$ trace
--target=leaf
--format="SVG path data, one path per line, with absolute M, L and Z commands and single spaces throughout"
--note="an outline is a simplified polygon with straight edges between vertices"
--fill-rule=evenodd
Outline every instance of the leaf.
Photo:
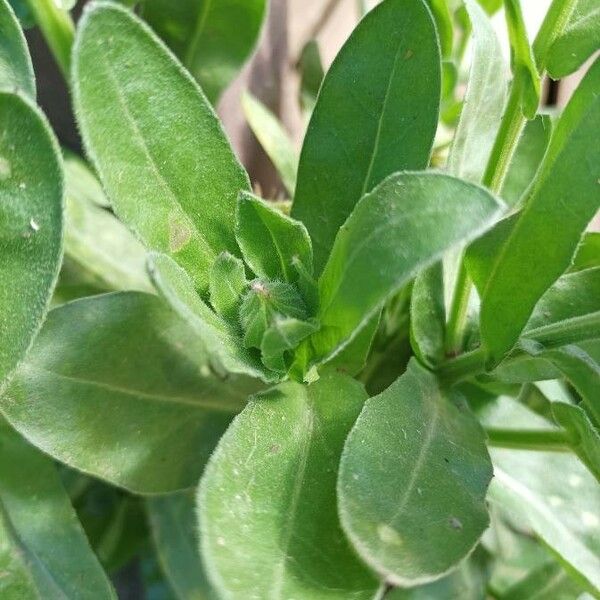
M 444 346 L 446 321 L 445 312 L 442 267 L 442 263 L 438 263 L 422 271 L 416 277 L 411 296 L 411 313 L 410 330 L 411 344 L 420 361 L 429 366 L 434 366 L 445 358 Z
M 36 93 L 34 72 L 25 37 L 15 14 L 8 0 L 0 0 L 0 89 L 12 92 L 22 92 L 34 101 Z
M 552 129 L 552 121 L 548 115 L 538 115 L 532 120 L 528 121 L 519 140 L 500 193 L 501 198 L 510 206 L 515 206 L 524 195 L 532 182 L 543 158 L 549 143 Z
M 298 62 L 298 68 L 300 72 L 301 79 L 300 84 L 300 102 L 303 109 L 310 114 L 313 110 L 315 105 L 320 87 L 324 78 L 324 70 L 318 46 L 316 40 L 309 40 L 302 50 L 300 58 Z
M 198 546 L 195 508 L 193 495 L 187 492 L 170 495 L 156 496 L 145 500 L 153 538 L 161 566 L 167 577 L 179 600 L 211 600 L 215 598 L 202 567 Z
M 511 50 L 511 63 L 513 74 L 513 88 L 517 90 L 520 96 L 520 107 L 523 114 L 527 119 L 534 119 L 539 104 L 541 91 L 540 76 L 537 69 L 532 49 L 529 43 L 521 9 L 520 0 L 504 0 L 505 13 Z
M 243 94 L 241 102 L 245 117 L 251 129 L 275 167 L 288 193 L 292 195 L 295 190 L 298 160 L 297 154 L 289 135 L 275 116 L 257 99 L 247 92 Z
M 169 0 L 144 0 L 141 6 L 141 15 L 154 29 L 180 59 L 185 66 L 200 84 L 210 101 L 215 103 L 223 91 L 235 77 L 256 46 L 266 11 L 266 0 L 220 0 L 216 2 L 209 0 L 178 0 L 177 4 Z
M 256 389 L 256 384 L 244 379 L 221 380 L 211 375 L 204 348 L 187 324 L 179 320 L 157 297 L 136 292 L 110 294 L 72 302 L 52 311 L 34 346 L 1 399 L 0 408 L 11 424 L 29 440 L 51 456 L 77 469 L 138 493 L 163 493 L 193 486 L 202 471 L 204 463 L 233 416 L 243 407 L 246 394 Z
M 238 192 L 249 187 L 247 176 L 233 154 L 216 116 L 195 83 L 145 25 L 129 11 L 115 4 L 98 2 L 86 10 L 78 28 L 73 57 L 73 92 L 78 121 L 86 147 L 118 216 L 135 231 L 149 249 L 169 254 L 190 273 L 198 290 L 206 296 L 208 289 L 208 274 L 216 255 L 223 251 L 238 255 L 233 228 L 235 208 Z
M 100 207 L 106 208 L 110 208 L 110 203 L 105 195 L 101 185 L 93 171 L 87 163 L 77 155 L 67 150 L 63 149 L 63 155 L 66 186 L 69 194 L 80 198 Z
M 570 444 L 571 447 L 593 475 L 600 483 L 600 434 L 591 422 L 586 413 L 582 408 L 562 402 L 552 402 L 552 413 L 556 422 L 567 430 L 571 435 L 573 440 Z
M 442 58 L 449 58 L 452 52 L 453 38 L 454 33 L 453 28 L 452 15 L 451 15 L 447 0 L 426 0 L 428 6 L 431 12 L 435 22 L 441 49 Z
M 338 489 L 340 515 L 343 528 L 362 559 L 391 584 L 407 587 L 434 581 L 447 573 L 472 551 L 489 523 L 484 497 L 493 472 L 486 448 L 483 430 L 458 396 L 440 389 L 435 377 L 413 359 L 404 374 L 383 393 L 368 400 L 346 442 L 340 466 Z
M 582 270 L 594 267 L 600 267 L 600 232 L 587 231 L 583 236 L 575 254 L 570 270 L 573 271 Z
M 246 279 L 244 263 L 239 259 L 227 253 L 222 253 L 216 259 L 211 270 L 210 277 L 210 302 L 215 311 L 223 317 L 231 324 L 238 324 L 238 314 L 243 294 L 247 287 L 248 283 Z
M 505 103 L 508 75 L 501 48 L 491 21 L 474 0 L 466 0 L 465 4 L 473 29 L 473 45 L 470 74 L 464 104 L 456 131 L 448 160 L 448 169 L 451 174 L 476 183 L 480 182 L 485 170 L 496 136 Z
M 478 236 L 496 219 L 500 208 L 495 199 L 484 189 L 441 173 L 428 172 L 424 173 L 401 173 L 391 176 L 361 200 L 338 234 L 328 262 L 319 281 L 320 303 L 318 318 L 322 329 L 312 337 L 316 358 L 326 358 L 339 351 L 390 296 L 419 272 L 439 259 L 445 250 Z
M 547 68 L 548 72 L 553 79 L 559 79 L 576 71 L 600 47 L 600 8 L 595 0 L 579 0 L 563 33 L 553 42 L 548 51 Z
M 600 61 L 596 61 L 576 91 L 556 126 L 548 150 L 521 212 L 510 220 L 503 221 L 489 234 L 493 239 L 485 236 L 469 248 L 467 260 L 474 260 L 480 253 L 488 274 L 487 281 L 478 284 L 482 301 L 480 321 L 482 339 L 490 364 L 497 364 L 514 345 L 540 297 L 569 266 L 581 236 L 600 204 L 600 187 L 597 182 L 597 171 L 594 166 L 600 161 L 600 150 L 595 134 L 600 126 L 600 96 L 596 93 L 600 82 Z M 466 264 L 477 284 L 477 277 Z
M 149 254 L 149 269 L 150 277 L 160 294 L 179 316 L 190 326 L 206 347 L 208 352 L 226 371 L 260 378 L 267 382 L 277 380 L 276 376 L 268 371 L 262 366 L 256 353 L 245 348 L 237 330 L 211 310 L 195 292 L 192 281 L 183 269 L 166 255 Z
M 221 440 L 206 469 L 199 488 L 198 503 L 202 555 L 212 584 L 221 597 L 250 600 L 295 598 L 299 600 L 313 598 L 370 600 L 375 594 L 377 582 L 355 556 L 340 527 L 336 510 L 336 480 L 338 464 L 344 441 L 366 398 L 366 393 L 360 384 L 345 376 L 329 373 L 309 387 L 288 381 L 253 398 Z
M 116 594 L 93 553 L 55 470 L 51 460 L 29 445 L 8 426 L 4 420 L 0 420 L 0 470 L 2 474 L 0 481 L 0 567 L 2 571 L 0 582 L 0 594 L 4 600 L 20 600 L 29 599 L 60 600 L 67 598 L 86 600 L 116 599 Z
M 298 281 L 298 273 L 293 264 L 294 260 L 300 261 L 308 271 L 312 274 L 312 250 L 310 238 L 305 226 L 300 222 L 285 215 L 269 203 L 249 193 L 242 192 L 239 197 L 236 218 L 236 236 L 247 265 L 259 276 L 274 280 L 278 279 L 292 283 Z
M 14 370 L 25 354 L 44 320 L 59 271 L 62 254 L 63 217 L 62 213 L 63 191 L 62 167 L 58 147 L 44 117 L 34 105 L 23 97 L 0 92 L 0 194 L 0 384 Z
M 312 238 L 316 273 L 321 274 L 339 228 L 349 216 L 359 199 L 392 173 L 405 169 L 424 169 L 428 164 L 438 119 L 441 83 L 439 47 L 431 15 L 423 0 L 385 0 L 365 16 L 340 51 L 324 79 L 302 148 L 292 216 L 305 224 Z
M 291 365 L 291 360 L 286 360 L 286 354 L 296 349 L 301 341 L 319 328 L 315 323 L 308 321 L 303 321 L 292 318 L 287 318 L 275 317 L 272 323 L 263 335 L 260 347 L 263 362 L 268 368 L 282 373 L 286 373 Z

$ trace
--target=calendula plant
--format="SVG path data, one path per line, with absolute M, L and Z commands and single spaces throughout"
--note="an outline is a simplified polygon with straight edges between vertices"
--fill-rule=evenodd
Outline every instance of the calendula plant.
M 135 9 L 102 0 L 89 4 L 75 29 L 65 4 L 44 0 L 13 4 L 38 23 L 68 81 L 90 168 L 81 158 L 61 150 L 35 100 L 34 73 L 20 26 L 7 0 L 0 0 L 0 540 L 0 597 L 9 599 L 116 598 L 109 575 L 133 561 L 143 570 L 147 598 L 292 600 L 600 598 L 600 237 L 586 229 L 600 206 L 600 60 L 593 61 L 562 113 L 539 113 L 542 76 L 558 79 L 575 71 L 600 47 L 600 13 L 596 0 L 553 0 L 535 40 L 530 45 L 518 0 L 503 0 L 511 56 L 509 69 L 489 17 L 502 2 L 384 0 L 364 16 L 324 76 L 315 44 L 307 44 L 300 61 L 302 110 L 310 117 L 299 158 L 281 125 L 253 95 L 241 101 L 248 121 L 278 170 L 292 201 L 273 203 L 256 195 L 212 107 L 255 45 L 266 8 L 263 0 L 184 1 L 144 0 Z

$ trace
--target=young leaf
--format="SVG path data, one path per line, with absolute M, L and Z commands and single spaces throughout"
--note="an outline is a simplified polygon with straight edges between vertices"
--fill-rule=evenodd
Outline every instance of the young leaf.
M 324 71 L 318 45 L 315 40 L 310 40 L 303 48 L 298 64 L 301 78 L 300 87 L 300 102 L 303 109 L 310 115 L 314 109 L 320 87 L 324 78 Z
M 302 148 L 292 215 L 305 224 L 312 238 L 317 276 L 322 271 L 338 230 L 350 214 L 359 199 L 392 173 L 405 169 L 421 169 L 427 166 L 437 125 L 440 95 L 440 57 L 435 27 L 429 10 L 422 0 L 384 0 L 361 21 L 339 53 L 324 79 Z
M 215 600 L 216 598 L 210 587 L 202 566 L 197 536 L 196 515 L 194 503 L 194 495 L 188 492 L 157 496 L 145 499 L 152 535 L 161 566 L 179 600 Z
M 27 47 L 26 41 L 20 25 L 10 5 L 8 0 L 0 0 L 0 89 L 12 92 L 20 92 L 35 100 L 35 81 L 32 63 Z
M 529 43 L 521 9 L 520 0 L 505 0 L 504 5 L 511 49 L 511 63 L 513 74 L 513 86 L 519 90 L 520 96 L 520 104 L 523 115 L 528 119 L 533 119 L 537 111 L 540 98 L 540 76 L 537 69 L 532 49 Z
M 312 252 L 311 241 L 305 226 L 300 222 L 285 215 L 271 204 L 247 192 L 242 192 L 239 197 L 236 218 L 236 236 L 247 265 L 259 276 L 274 280 L 278 279 L 292 283 L 297 281 L 299 274 L 293 264 L 294 258 L 302 264 L 312 274 Z
M 73 92 L 78 121 L 86 146 L 117 214 L 138 234 L 148 248 L 169 254 L 190 273 L 198 290 L 207 295 L 209 270 L 216 256 L 223 251 L 239 254 L 233 230 L 234 213 L 238 192 L 249 187 L 247 176 L 233 154 L 216 116 L 196 84 L 150 30 L 129 11 L 115 4 L 97 2 L 87 9 L 79 25 L 73 56 Z
M 238 314 L 243 294 L 247 287 L 248 283 L 246 279 L 244 263 L 239 259 L 228 253 L 222 253 L 217 258 L 214 263 L 210 273 L 210 302 L 215 311 L 222 316 L 231 324 L 238 324 Z
M 323 359 L 339 351 L 388 298 L 419 271 L 437 261 L 445 250 L 475 238 L 494 222 L 501 210 L 497 201 L 484 189 L 444 174 L 429 172 L 425 173 L 400 173 L 389 177 L 372 192 L 362 199 L 339 232 L 327 264 L 319 281 L 320 305 L 318 317 L 322 328 L 312 338 L 316 356 Z
M 291 361 L 286 361 L 286 353 L 292 351 L 297 348 L 301 341 L 318 329 L 318 327 L 315 323 L 287 317 L 283 318 L 276 316 L 271 324 L 265 332 L 262 338 L 261 345 L 261 352 L 263 363 L 269 368 L 277 372 L 286 373 L 290 367 Z
M 206 354 L 201 342 L 184 322 L 180 320 L 156 296 L 127 291 L 72 302 L 52 311 L 36 342 L 0 400 L 0 409 L 17 430 L 48 454 L 77 469 L 138 493 L 163 493 L 193 486 L 202 471 L 204 463 L 233 416 L 243 407 L 246 394 L 256 389 L 256 385 L 244 379 L 224 381 L 211 376 Z
M 464 104 L 454 138 L 448 161 L 448 171 L 454 175 L 479 184 L 484 173 L 500 122 L 505 103 L 508 75 L 501 48 L 492 24 L 489 18 L 474 0 L 466 0 L 465 4 L 473 30 L 473 45 L 470 74 Z
M 266 0 L 220 0 L 216 2 L 209 0 L 179 0 L 175 3 L 170 0 L 145 0 L 141 3 L 140 12 L 142 16 L 168 45 L 200 84 L 210 101 L 215 103 L 223 91 L 234 78 L 252 52 L 257 42 L 266 11 Z
M 591 231 L 584 234 L 578 247 L 571 266 L 569 270 L 574 271 L 587 269 L 595 267 L 600 267 L 600 232 L 593 232 Z
M 405 587 L 436 580 L 453 568 L 474 548 L 489 522 L 484 497 L 493 472 L 485 444 L 484 433 L 477 421 L 458 397 L 440 389 L 434 376 L 413 360 L 404 374 L 383 393 L 368 400 L 346 442 L 340 466 L 338 489 L 340 515 L 343 528 L 362 559 L 389 582 Z
M 7 600 L 15 600 L 41 598 L 45 600 L 62 600 L 66 598 L 75 598 L 82 600 L 116 600 L 116 594 L 92 551 L 51 460 L 27 443 L 7 425 L 4 419 L 0 419 L 0 522 L 0 595 Z
M 149 254 L 149 271 L 151 279 L 161 295 L 173 309 L 199 336 L 212 358 L 217 360 L 224 369 L 232 373 L 238 373 L 260 378 L 267 382 L 279 379 L 274 374 L 267 371 L 261 364 L 257 355 L 245 348 L 237 330 L 231 325 L 212 311 L 202 300 L 195 291 L 192 280 L 175 262 L 166 255 Z
M 257 99 L 246 91 L 242 97 L 242 107 L 246 118 L 251 129 L 277 170 L 288 193 L 293 195 L 296 184 L 296 180 L 298 160 L 297 153 L 289 136 L 275 116 Z
M 378 584 L 356 557 L 340 527 L 336 510 L 336 476 L 343 443 L 362 407 L 366 394 L 361 385 L 347 377 L 330 373 L 308 387 L 289 381 L 255 397 L 227 431 L 210 461 L 200 484 L 198 500 L 202 554 L 210 580 L 217 592 L 225 598 L 282 600 L 286 598 L 306 599 L 313 598 L 371 600 Z
M 110 204 L 96 176 L 88 164 L 81 158 L 77 155 L 67 150 L 63 149 L 64 168 L 66 185 L 69 195 L 75 196 L 97 206 L 105 208 L 109 208 Z
M 576 71 L 600 46 L 600 7 L 595 0 L 579 0 L 573 13 L 563 33 L 553 42 L 548 51 L 547 66 L 548 72 L 552 78 L 559 79 Z
M 62 255 L 63 203 L 63 180 L 60 155 L 54 137 L 42 115 L 29 100 L 17 95 L 0 92 L 0 357 L 0 384 L 20 362 L 40 327 L 46 314 L 58 274 Z
M 471 246 L 468 253 L 475 258 L 480 255 L 488 276 L 479 285 L 482 304 L 480 320 L 482 340 L 491 364 L 497 364 L 515 343 L 538 300 L 553 282 L 568 268 L 582 233 L 600 205 L 600 187 L 597 181 L 597 170 L 592 166 L 600 162 L 600 147 L 596 139 L 596 133 L 600 127 L 600 97 L 597 92 L 600 85 L 600 59 L 590 69 L 566 108 L 557 125 L 542 165 L 521 212 L 510 220 L 505 220 L 487 236 Z M 477 275 L 471 272 L 473 279 L 477 281 Z

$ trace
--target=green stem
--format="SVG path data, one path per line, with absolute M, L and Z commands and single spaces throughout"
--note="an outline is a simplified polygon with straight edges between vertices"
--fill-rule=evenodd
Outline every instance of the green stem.
M 70 73 L 70 69 L 71 51 L 74 39 L 75 28 L 72 20 L 70 14 L 66 11 L 59 8 L 54 0 L 27 0 L 36 22 L 40 28 L 47 42 L 64 77 L 68 80 Z
M 485 429 L 488 437 L 488 444 L 495 447 L 543 451 L 568 452 L 571 450 L 570 437 L 566 431 L 560 430 L 524 430 L 497 428 Z
M 450 308 L 446 330 L 445 349 L 447 356 L 456 356 L 462 350 L 463 344 L 464 333 L 467 321 L 468 309 L 472 288 L 472 283 L 469 277 L 463 261 L 461 261 L 453 295 L 453 301 Z

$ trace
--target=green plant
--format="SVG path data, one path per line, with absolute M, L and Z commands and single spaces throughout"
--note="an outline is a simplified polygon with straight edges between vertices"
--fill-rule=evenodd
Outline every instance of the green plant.
M 94 2 L 74 28 L 67 11 L 49 0 L 26 2 L 70 82 L 77 119 L 93 171 L 78 157 L 62 154 L 35 100 L 33 73 L 22 32 L 7 0 L 0 0 L 0 378 L 0 589 L 3 598 L 110 598 L 116 595 L 106 575 L 136 557 L 146 572 L 148 597 L 276 599 L 557 598 L 600 597 L 600 259 L 598 235 L 585 230 L 600 206 L 600 61 L 596 58 L 560 117 L 538 114 L 541 75 L 564 76 L 579 67 L 598 47 L 598 10 L 592 0 L 554 0 L 534 44 L 529 44 L 518 0 L 504 0 L 513 68 L 509 78 L 489 16 L 499 2 L 384 0 L 363 18 L 324 77 L 313 45 L 304 52 L 302 103 L 311 116 L 299 159 L 277 120 L 253 96 L 244 97 L 243 108 L 294 199 L 280 206 L 255 196 L 211 106 L 255 44 L 265 6 L 260 0 L 228 3 L 143 1 L 138 15 L 112 2 Z M 472 36 L 471 70 L 464 99 L 457 92 L 467 37 Z M 169 590 L 161 586 L 154 551 L 147 545 L 145 512 Z

